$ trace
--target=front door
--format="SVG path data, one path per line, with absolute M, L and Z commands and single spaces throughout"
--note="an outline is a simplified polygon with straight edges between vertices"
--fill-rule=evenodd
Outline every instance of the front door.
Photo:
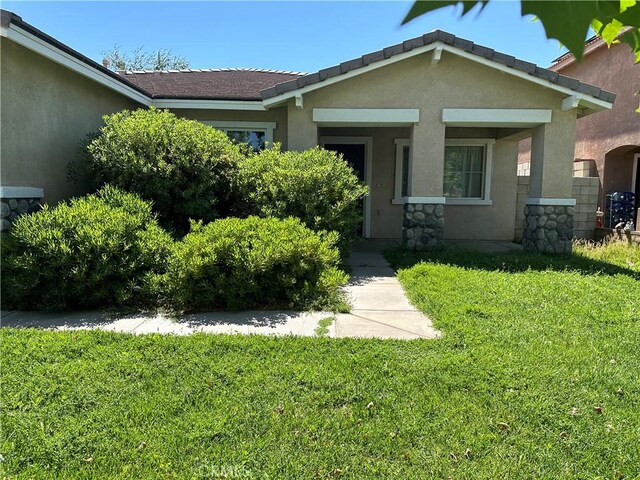
M 354 171 L 360 181 L 367 184 L 366 166 L 367 168 L 367 147 L 366 143 L 342 143 L 337 139 L 334 138 L 323 143 L 323 148 L 342 154 L 344 158 Z M 367 237 L 365 223 L 367 222 L 366 199 L 365 202 L 360 201 L 360 207 L 363 213 L 362 220 L 359 227 L 358 236 Z

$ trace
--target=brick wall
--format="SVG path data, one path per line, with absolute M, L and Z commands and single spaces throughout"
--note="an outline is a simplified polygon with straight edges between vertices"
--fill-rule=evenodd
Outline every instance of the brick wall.
M 593 239 L 595 226 L 596 212 L 598 205 L 599 178 L 595 177 L 573 177 L 572 195 L 576 200 L 576 204 L 574 212 L 574 237 L 578 238 Z M 529 180 L 529 176 L 518 176 L 517 198 L 516 221 L 516 229 L 515 236 L 517 241 L 522 239 L 524 220 L 524 207 L 528 192 Z

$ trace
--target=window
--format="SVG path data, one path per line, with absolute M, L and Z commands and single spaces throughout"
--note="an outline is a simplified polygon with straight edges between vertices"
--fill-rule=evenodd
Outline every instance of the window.
M 492 148 L 493 140 L 452 140 L 446 140 L 444 160 L 444 173 L 443 192 L 447 204 L 490 204 L 490 185 Z
M 394 197 L 391 203 L 398 204 L 404 203 L 403 197 L 408 197 L 409 181 L 408 175 L 409 171 L 410 151 L 410 143 L 409 139 L 395 139 L 396 148 L 395 169 L 395 180 Z
M 218 121 L 203 121 L 204 124 L 210 125 L 223 131 L 233 140 L 239 143 L 245 143 L 251 146 L 255 152 L 270 147 L 273 143 L 273 131 L 276 126 L 276 122 L 266 122 Z

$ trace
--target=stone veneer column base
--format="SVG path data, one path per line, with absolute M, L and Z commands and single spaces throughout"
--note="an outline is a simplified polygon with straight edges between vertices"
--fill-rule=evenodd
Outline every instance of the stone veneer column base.
M 443 246 L 444 208 L 442 204 L 405 203 L 403 217 L 403 245 L 409 249 L 419 250 L 439 248 Z
M 40 202 L 40 198 L 2 198 L 0 202 L 1 219 L 0 222 L 0 231 L 5 231 L 9 230 L 11 224 L 16 217 L 22 214 L 30 213 L 39 210 L 41 207 Z
M 572 247 L 574 206 L 562 205 L 524 205 L 524 227 L 522 245 L 525 250 L 546 253 L 571 253 Z

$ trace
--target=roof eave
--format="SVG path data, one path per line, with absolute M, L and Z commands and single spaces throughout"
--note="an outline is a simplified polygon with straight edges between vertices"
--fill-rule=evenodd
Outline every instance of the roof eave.
M 517 59 L 455 37 L 448 43 L 442 40 L 444 32 L 435 32 L 437 40 L 432 40 L 432 43 L 384 58 L 380 58 L 365 66 L 344 71 L 343 65 L 357 61 L 358 59 L 305 76 L 293 81 L 285 82 L 260 92 L 266 108 L 282 105 L 292 98 L 372 70 L 417 55 L 428 52 L 437 48 L 452 54 L 457 55 L 540 85 L 566 95 L 580 94 L 582 105 L 594 111 L 610 109 L 615 98 L 614 94 L 602 90 L 598 87 L 582 83 L 577 80 Z M 500 62 L 493 60 L 497 56 L 501 58 Z M 383 51 L 368 55 L 373 56 Z

